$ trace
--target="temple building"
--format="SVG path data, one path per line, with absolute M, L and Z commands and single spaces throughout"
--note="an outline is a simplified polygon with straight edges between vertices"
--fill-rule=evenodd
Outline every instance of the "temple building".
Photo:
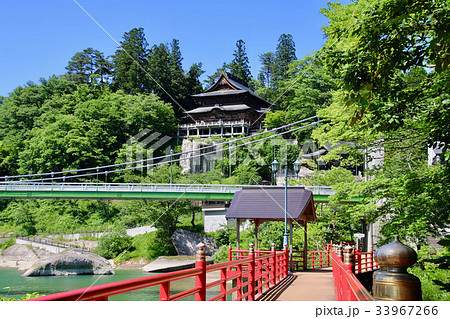
M 182 123 L 179 127 L 179 137 L 198 137 L 207 138 L 212 136 L 219 137 L 229 137 L 241 135 L 248 135 L 262 128 L 262 122 L 268 109 L 272 104 L 257 96 L 247 85 L 228 73 L 223 71 L 217 82 L 203 93 L 198 94 L 191 96 L 203 106 L 185 112 L 186 115 Z

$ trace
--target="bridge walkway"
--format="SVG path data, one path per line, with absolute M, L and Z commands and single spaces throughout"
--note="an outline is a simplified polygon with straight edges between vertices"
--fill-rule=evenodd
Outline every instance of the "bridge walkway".
M 259 300 L 263 301 L 336 301 L 334 287 L 332 272 L 332 267 L 325 268 L 292 273 L 276 287 L 270 291 Z

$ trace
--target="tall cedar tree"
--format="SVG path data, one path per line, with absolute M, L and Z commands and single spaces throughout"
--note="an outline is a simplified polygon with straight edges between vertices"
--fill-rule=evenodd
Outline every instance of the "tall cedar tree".
M 272 82 L 275 87 L 279 88 L 279 82 L 286 79 L 288 74 L 289 64 L 297 59 L 296 56 L 295 43 L 294 43 L 292 35 L 288 34 L 282 34 L 279 39 L 274 58 L 274 63 L 272 73 Z
M 263 54 L 259 55 L 259 59 L 261 63 L 262 66 L 260 72 L 258 76 L 258 80 L 262 82 L 263 85 L 267 88 L 273 87 L 272 86 L 272 80 L 274 64 L 274 53 L 272 52 L 268 52 Z
M 145 38 L 144 30 L 141 26 L 140 28 L 135 28 L 124 34 L 123 40 L 120 44 L 120 48 L 116 52 L 113 58 L 115 67 L 114 74 L 114 79 L 112 85 L 113 89 L 118 90 L 122 90 L 128 94 L 132 94 L 148 92 L 149 88 L 149 80 L 145 71 L 148 65 L 148 44 Z
M 234 58 L 230 64 L 230 74 L 238 78 L 246 83 L 250 83 L 252 78 L 250 70 L 249 61 L 246 51 L 245 42 L 241 39 L 236 42 L 236 48 L 233 54 Z

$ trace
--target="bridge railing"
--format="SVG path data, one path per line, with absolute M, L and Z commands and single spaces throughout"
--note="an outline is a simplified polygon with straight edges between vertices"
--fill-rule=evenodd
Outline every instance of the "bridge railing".
M 159 301 L 171 301 L 183 299 L 192 296 L 198 301 L 211 300 L 220 300 L 224 301 L 229 299 L 240 300 L 256 300 L 268 290 L 272 288 L 288 275 L 287 265 L 288 261 L 288 251 L 274 251 L 268 254 L 259 254 L 251 249 L 246 258 L 206 266 L 204 245 L 198 245 L 197 260 L 195 264 L 195 268 L 122 281 L 69 291 L 32 299 L 30 301 L 54 301 L 58 300 L 73 301 L 83 301 L 90 300 L 105 301 L 112 296 L 136 290 L 159 285 L 160 289 Z M 171 295 L 170 287 L 172 282 L 187 278 L 195 279 L 192 288 Z M 207 273 L 219 272 L 219 279 L 207 283 Z M 215 287 L 219 287 L 218 293 L 207 299 L 207 291 Z
M 0 190 L 9 191 L 116 191 L 139 192 L 143 191 L 148 192 L 168 191 L 177 192 L 210 192 L 233 193 L 243 188 L 256 185 L 233 185 L 211 184 L 183 184 L 127 183 L 78 182 L 43 182 L 19 181 L 0 181 Z M 313 194 L 331 195 L 335 193 L 331 187 L 323 186 L 305 186 L 305 188 L 313 192 Z
M 331 259 L 332 244 L 324 244 L 325 250 L 318 250 L 308 251 L 307 254 L 306 267 L 305 265 L 304 252 L 302 251 L 294 250 L 290 256 L 290 271 L 300 271 L 310 269 L 317 269 L 332 266 Z M 249 250 L 233 250 L 230 246 L 229 251 L 229 260 L 237 260 L 247 258 Z M 258 250 L 257 252 L 258 256 L 271 253 L 271 250 Z
M 342 257 L 337 255 L 339 254 L 335 251 L 332 252 L 332 258 L 333 276 L 335 291 L 336 301 L 373 301 L 374 299 L 372 296 L 361 283 L 355 275 L 355 265 L 351 262 L 344 262 Z
M 354 273 L 357 274 L 375 270 L 379 268 L 379 267 L 374 258 L 374 253 L 373 251 L 367 252 L 362 252 L 358 250 L 357 249 L 354 256 L 355 260 L 355 264 Z

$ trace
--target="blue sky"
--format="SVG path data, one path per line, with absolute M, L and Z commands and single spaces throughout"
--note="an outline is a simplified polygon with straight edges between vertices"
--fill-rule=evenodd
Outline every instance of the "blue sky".
M 25 85 L 29 80 L 38 84 L 41 77 L 47 78 L 54 74 L 59 75 L 66 72 L 65 67 L 74 54 L 88 47 L 92 47 L 109 55 L 113 55 L 118 46 L 110 37 L 120 42 L 124 33 L 135 27 L 143 27 L 149 44 L 170 43 L 173 38 L 179 39 L 183 59 L 183 66 L 186 71 L 193 63 L 202 62 L 205 73 L 202 79 L 207 75 L 215 72 L 223 63 L 232 61 L 236 41 L 240 39 L 245 41 L 250 62 L 252 75 L 256 78 L 260 67 L 258 55 L 275 50 L 279 36 L 283 33 L 291 33 L 296 44 L 297 57 L 300 58 L 321 48 L 325 40 L 321 27 L 327 24 L 327 19 L 318 11 L 327 5 L 327 0 L 282 0 L 272 1 L 258 0 L 199 1 L 105 0 L 22 0 L 18 1 L 6 0 L 0 6 L 0 37 L 1 41 L 0 58 L 0 95 L 7 96 L 15 87 Z M 109 37 L 80 7 L 81 6 L 111 35 Z M 339 1 L 345 4 L 350 1 Z

